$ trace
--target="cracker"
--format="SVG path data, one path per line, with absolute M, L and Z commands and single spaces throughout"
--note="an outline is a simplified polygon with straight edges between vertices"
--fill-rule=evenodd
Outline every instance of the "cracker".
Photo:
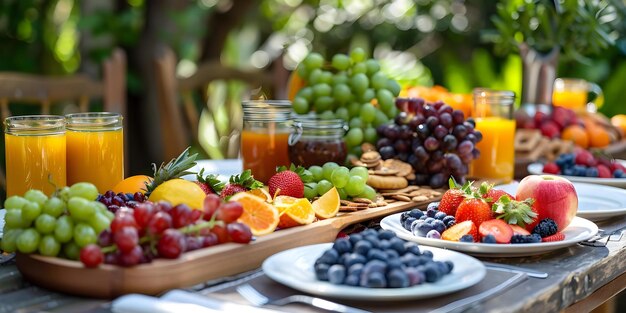
M 361 149 L 363 153 L 372 151 L 376 151 L 376 147 L 373 144 L 369 143 L 366 142 L 361 145 Z
M 353 202 L 369 204 L 375 203 L 369 199 L 365 198 L 353 198 L 352 200 Z
M 393 198 L 400 201 L 411 202 L 411 198 L 408 197 L 403 195 L 395 195 L 391 197 Z
M 358 208 L 355 207 L 341 206 L 339 208 L 340 213 L 341 212 L 354 212 L 358 211 Z
M 410 199 L 414 202 L 418 202 L 430 200 L 428 199 L 430 198 L 424 195 L 420 195 L 418 196 L 413 197 Z
M 405 177 L 387 176 L 370 175 L 367 180 L 367 184 L 374 188 L 379 189 L 395 189 L 404 188 L 408 186 L 408 182 Z
M 398 175 L 398 170 L 392 169 L 385 167 L 382 168 L 378 170 L 375 170 L 371 171 L 371 174 L 375 175 L 384 176 L 401 176 L 403 175 Z
M 406 176 L 411 173 L 413 169 L 411 165 L 405 162 L 399 160 L 393 159 L 388 159 L 383 162 L 384 167 L 398 171 L 398 176 Z
M 363 153 L 360 158 L 362 162 L 367 163 L 380 160 L 381 158 L 380 154 L 376 151 L 369 151 L 364 153 Z

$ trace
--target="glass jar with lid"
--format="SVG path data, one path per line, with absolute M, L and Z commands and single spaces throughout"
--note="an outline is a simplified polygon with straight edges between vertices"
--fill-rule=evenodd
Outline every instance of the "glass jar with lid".
M 299 116 L 294 119 L 294 129 L 289 139 L 289 155 L 290 161 L 296 165 L 300 165 L 308 168 L 313 165 L 322 165 L 327 162 L 334 162 L 340 164 L 345 162 L 347 155 L 347 147 L 343 139 L 344 134 L 347 130 L 347 126 L 343 120 L 339 119 L 320 119 L 314 116 Z
M 248 101 L 243 101 L 243 127 L 241 135 L 241 152 L 244 170 L 250 169 L 255 179 L 267 183 L 269 179 L 275 172 L 277 166 L 289 166 L 288 145 L 288 139 L 291 132 L 292 122 L 292 112 L 291 102 L 286 100 L 252 100 Z

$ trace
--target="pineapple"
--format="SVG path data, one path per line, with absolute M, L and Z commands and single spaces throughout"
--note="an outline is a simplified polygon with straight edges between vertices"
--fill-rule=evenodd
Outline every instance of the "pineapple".
M 166 164 L 162 163 L 158 169 L 154 162 L 152 165 L 154 171 L 153 180 L 146 184 L 146 195 L 148 196 L 160 185 L 169 180 L 179 178 L 185 175 L 192 174 L 192 172 L 186 171 L 196 165 L 197 153 L 192 155 L 189 154 L 190 147 L 188 147 L 176 158 L 171 160 Z

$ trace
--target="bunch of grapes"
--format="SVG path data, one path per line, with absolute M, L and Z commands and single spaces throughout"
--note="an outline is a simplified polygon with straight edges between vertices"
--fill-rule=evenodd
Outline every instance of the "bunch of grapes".
M 237 201 L 223 202 L 221 198 L 214 194 L 209 194 L 204 201 L 204 206 L 202 210 L 194 210 L 183 204 L 172 206 L 169 202 L 161 201 L 154 203 L 147 201 L 135 204 L 134 208 L 122 207 L 116 211 L 110 227 L 99 234 L 97 244 L 88 245 L 81 250 L 80 259 L 86 267 L 95 267 L 102 263 L 113 264 L 123 266 L 131 266 L 142 263 L 147 263 L 156 257 L 172 259 L 178 258 L 182 253 L 227 242 L 249 243 L 253 237 L 250 228 L 246 225 L 237 221 L 243 212 L 243 206 Z
M 341 166 L 333 162 L 328 162 L 321 166 L 311 166 L 308 170 L 312 173 L 313 181 L 305 183 L 305 190 L 304 194 L 306 198 L 311 199 L 320 195 L 327 193 L 331 188 L 336 187 L 341 199 L 345 200 L 350 197 L 363 198 L 374 200 L 376 196 L 376 192 L 373 188 L 366 184 L 369 175 L 366 167 L 354 167 L 351 169 Z
M 293 108 L 296 113 L 305 114 L 314 110 L 321 119 L 329 119 L 338 118 L 348 122 L 350 128 L 345 137 L 346 143 L 353 154 L 360 155 L 360 144 L 364 142 L 375 143 L 377 136 L 375 127 L 385 123 L 396 115 L 398 111 L 393 102 L 394 96 L 398 95 L 401 89 L 398 83 L 381 72 L 379 63 L 374 59 L 366 59 L 364 50 L 356 47 L 349 55 L 335 54 L 329 63 L 318 53 L 310 53 L 297 68 L 298 75 L 308 84 L 298 92 L 293 101 Z
M 107 190 L 104 194 L 99 195 L 96 200 L 104 204 L 107 208 L 107 209 L 113 213 L 116 213 L 120 208 L 125 207 L 133 208 L 139 203 L 146 202 L 147 198 L 143 193 L 139 192 L 133 194 L 129 193 L 121 193 L 115 194 L 115 192 L 111 190 Z
M 29 190 L 23 196 L 11 196 L 5 200 L 4 206 L 7 210 L 5 217 L 5 231 L 2 240 L 2 250 L 7 252 L 36 253 L 47 256 L 62 256 L 69 259 L 78 259 L 81 248 L 97 242 L 99 233 L 107 229 L 115 215 L 107 210 L 106 206 L 95 200 L 98 195 L 98 190 L 93 184 L 81 182 L 59 190 L 49 199 L 42 191 L 33 189 Z
M 396 105 L 401 111 L 394 119 L 394 123 L 381 125 L 376 129 L 381 138 L 377 141 L 377 148 L 383 159 L 396 158 L 411 164 L 416 172 L 416 179 L 411 183 L 419 185 L 429 185 L 434 188 L 441 188 L 451 175 L 460 183 L 464 183 L 471 161 L 479 157 L 480 153 L 476 145 L 482 138 L 480 131 L 476 130 L 474 120 L 470 118 L 466 119 L 462 111 L 456 110 L 441 101 L 426 103 L 422 98 L 413 98 L 409 99 L 397 98 Z

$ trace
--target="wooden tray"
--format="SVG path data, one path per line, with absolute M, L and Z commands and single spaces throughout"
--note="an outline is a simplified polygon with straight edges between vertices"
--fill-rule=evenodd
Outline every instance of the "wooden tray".
M 250 244 L 238 244 L 230 243 L 184 253 L 178 260 L 155 259 L 152 263 L 126 268 L 106 264 L 94 269 L 85 269 L 79 261 L 35 255 L 17 254 L 17 267 L 26 279 L 36 284 L 52 290 L 78 295 L 101 298 L 111 298 L 128 293 L 157 294 L 170 289 L 187 287 L 213 279 L 245 272 L 259 267 L 266 258 L 278 252 L 292 248 L 312 244 L 331 242 L 335 239 L 341 229 L 352 224 L 388 215 L 418 206 L 422 206 L 438 198 L 422 202 L 396 202 L 384 207 L 366 209 L 354 212 L 344 213 L 334 218 L 318 221 L 309 225 L 295 227 L 278 231 L 258 238 Z

